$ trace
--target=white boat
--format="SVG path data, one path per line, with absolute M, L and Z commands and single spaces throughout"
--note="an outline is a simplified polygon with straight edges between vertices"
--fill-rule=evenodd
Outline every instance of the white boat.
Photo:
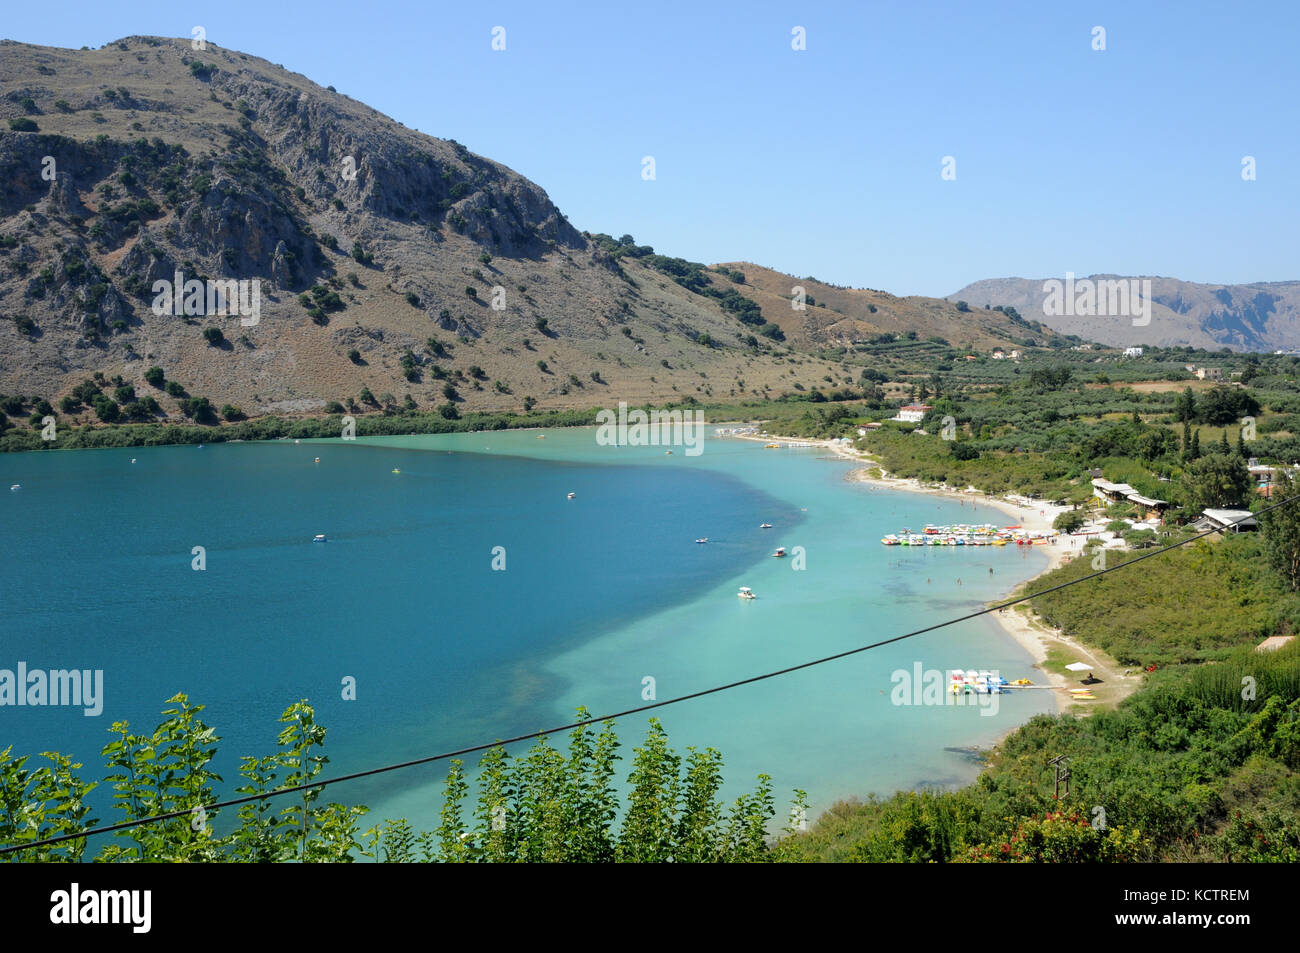
M 15 484 L 10 487 L 11 491 L 17 491 L 21 489 L 21 484 Z
M 737 596 L 742 599 L 749 599 L 751 600 L 757 598 L 749 587 L 740 587 Z
M 323 534 L 318 534 L 314 536 L 313 541 L 314 542 L 322 543 L 327 541 L 327 537 Z
M 786 551 L 784 547 L 778 547 L 772 556 L 778 558 L 786 556 Z
M 772 524 L 765 522 L 760 525 L 759 529 L 765 529 L 772 528 Z
M 698 544 L 707 544 L 709 541 L 707 537 L 703 537 L 705 538 L 700 538 L 695 541 Z
M 567 494 L 567 499 L 574 499 L 576 495 L 574 492 L 571 492 Z

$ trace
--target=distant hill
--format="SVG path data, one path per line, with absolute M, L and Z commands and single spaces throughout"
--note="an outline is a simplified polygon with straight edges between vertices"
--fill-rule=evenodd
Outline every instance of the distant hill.
M 1002 278 L 978 281 L 948 296 L 950 301 L 965 300 L 972 306 L 1013 305 L 1023 317 L 1039 320 L 1057 331 L 1114 346 L 1142 345 L 1179 346 L 1266 352 L 1300 349 L 1300 281 L 1233 285 L 1200 284 L 1172 278 L 1149 277 L 1150 284 L 1152 303 L 1150 324 L 1139 328 L 1124 318 L 1045 314 L 1045 279 Z M 1119 279 L 1117 275 L 1078 276 L 1094 281 Z
M 959 310 L 956 301 L 919 296 L 899 297 L 885 291 L 848 288 L 827 284 L 810 277 L 800 278 L 746 262 L 732 262 L 718 266 L 725 282 L 728 269 L 740 272 L 747 279 L 742 283 L 730 282 L 730 286 L 762 306 L 764 318 L 778 324 L 790 340 L 808 348 L 853 344 L 888 332 L 900 336 L 913 331 L 921 338 L 941 337 L 957 348 L 985 351 L 1008 344 L 1047 344 L 1059 335 L 1033 319 L 1033 313 L 1015 318 L 1002 312 L 982 309 Z M 803 287 L 805 296 L 816 303 L 800 311 L 793 309 L 791 301 L 796 287 Z

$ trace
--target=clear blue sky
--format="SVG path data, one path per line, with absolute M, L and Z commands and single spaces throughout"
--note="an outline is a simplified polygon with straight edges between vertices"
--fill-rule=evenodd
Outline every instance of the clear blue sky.
M 1246 4 L 1094 2 L 721 3 L 695 2 L 608 3 L 248 2 L 186 5 L 148 0 L 129 3 L 9 3 L 1 29 L 7 38 L 45 45 L 92 48 L 129 34 L 187 36 L 197 24 L 219 45 L 260 56 L 336 88 L 423 132 L 454 139 L 538 182 L 579 229 L 631 235 L 661 252 L 707 262 L 746 259 L 804 276 L 907 294 L 945 295 L 978 278 L 1117 272 L 1226 283 L 1300 278 L 1296 213 L 1300 209 L 1299 4 L 1289 0 Z M 1242 181 L 1241 161 L 1248 154 L 1257 160 L 1257 181 Z M 657 181 L 641 180 L 641 157 L 655 156 Z M 807 51 L 791 50 L 793 26 L 806 27 Z M 491 29 L 506 27 L 506 51 L 491 50 Z M 940 179 L 942 157 L 956 159 L 956 181 Z M 1106 51 L 1090 48 L 1097 24 L 1106 28 Z

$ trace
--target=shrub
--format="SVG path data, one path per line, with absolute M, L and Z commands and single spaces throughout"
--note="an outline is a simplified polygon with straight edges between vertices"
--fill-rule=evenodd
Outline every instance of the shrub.
M 361 361 L 361 356 L 359 351 L 356 348 L 348 350 L 347 355 L 350 361 L 355 364 L 360 365 Z
M 1081 511 L 1072 509 L 1060 513 L 1053 522 L 1053 528 L 1068 534 L 1074 533 L 1083 526 L 1086 521 L 1086 517 Z
M 228 421 L 235 421 L 245 419 L 245 415 L 239 407 L 229 404 L 225 404 L 221 410 L 221 415 Z
M 221 330 L 215 327 L 209 327 L 204 330 L 203 335 L 208 344 L 212 346 L 218 346 L 225 342 L 224 336 Z
M 180 384 L 173 380 L 167 382 L 165 388 L 167 395 L 178 398 L 185 396 L 185 390 Z
M 33 132 L 39 132 L 38 124 L 32 119 L 25 117 L 9 118 L 9 126 L 12 131 Z

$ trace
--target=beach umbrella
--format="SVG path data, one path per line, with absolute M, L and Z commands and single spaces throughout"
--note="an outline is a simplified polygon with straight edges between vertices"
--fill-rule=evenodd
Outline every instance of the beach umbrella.
M 1067 670 L 1074 671 L 1091 671 L 1095 666 L 1086 663 L 1076 662 L 1065 666 Z

